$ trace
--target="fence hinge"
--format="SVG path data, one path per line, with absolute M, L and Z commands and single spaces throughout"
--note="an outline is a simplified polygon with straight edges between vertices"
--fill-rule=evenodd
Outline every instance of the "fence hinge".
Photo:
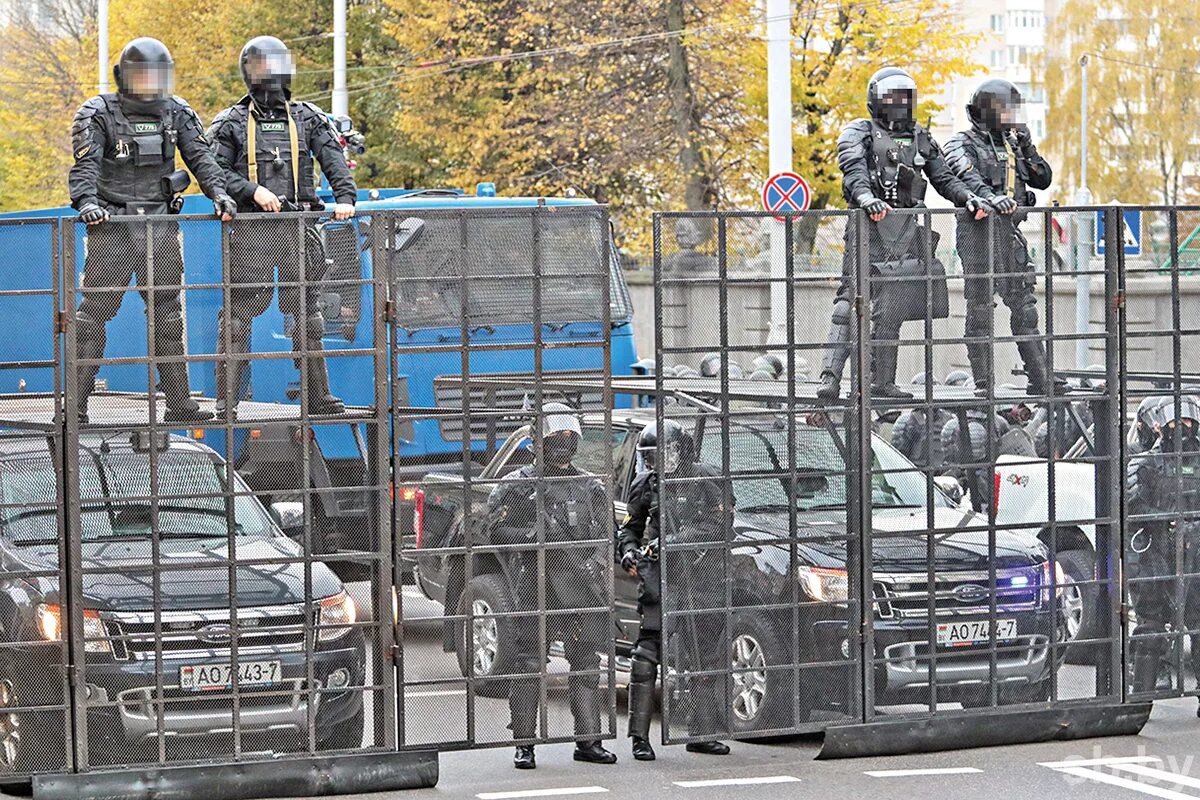
M 78 688 L 80 685 L 80 671 L 78 665 L 69 665 L 66 667 L 68 683 L 73 688 Z
M 1113 304 L 1113 309 L 1123 309 L 1126 305 L 1126 296 L 1124 292 L 1118 292 L 1114 295 Z
M 390 321 L 394 318 L 395 310 L 395 302 L 391 298 L 384 301 L 384 315 L 385 321 Z
M 66 311 L 58 311 L 56 314 L 56 318 L 55 329 L 57 334 L 66 334 L 69 317 Z
M 398 644 L 393 644 L 391 647 L 391 661 L 394 666 L 400 666 L 402 659 L 402 647 Z

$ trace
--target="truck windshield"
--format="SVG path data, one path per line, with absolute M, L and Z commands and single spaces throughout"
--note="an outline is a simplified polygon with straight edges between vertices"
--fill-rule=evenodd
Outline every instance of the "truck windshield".
M 790 469 L 788 431 L 773 424 L 737 422 L 729 429 L 730 465 L 736 507 L 743 509 L 787 509 L 789 504 L 788 475 Z M 797 473 L 796 503 L 799 510 L 837 510 L 845 508 L 847 496 L 846 464 L 829 430 L 798 423 L 795 428 L 795 469 Z M 925 478 L 911 462 L 877 437 L 873 437 L 872 507 L 923 507 L 926 503 Z M 722 434 L 718 429 L 704 432 L 700 455 L 704 462 L 719 467 L 722 462 Z M 738 477 L 739 473 L 745 475 L 760 475 L 766 472 L 779 472 L 781 477 Z M 894 470 L 915 470 L 911 472 L 891 472 Z M 935 501 L 941 494 L 935 490 Z
M 465 217 L 432 215 L 425 219 L 421 235 L 401 251 L 391 253 L 391 280 L 398 324 L 408 330 L 458 326 L 462 324 L 464 305 L 469 323 L 476 326 L 529 325 L 534 319 L 535 274 L 540 274 L 540 319 L 545 324 L 602 321 L 606 294 L 613 322 L 630 318 L 630 301 L 612 245 L 603 213 L 596 207 L 561 209 L 556 214 L 539 214 L 535 226 L 533 214 L 524 209 Z
M 153 528 L 149 455 L 145 453 L 80 451 L 81 531 L 85 542 L 114 538 L 150 538 Z M 161 538 L 225 538 L 228 532 L 227 497 L 216 496 L 227 490 L 225 466 L 198 452 L 169 450 L 158 455 L 158 531 Z M 0 528 L 5 536 L 20 543 L 57 540 L 56 472 L 49 456 L 0 463 Z M 273 536 L 275 528 L 254 497 L 239 496 L 233 499 L 233 520 L 236 535 Z M 248 491 L 239 478 L 235 490 Z

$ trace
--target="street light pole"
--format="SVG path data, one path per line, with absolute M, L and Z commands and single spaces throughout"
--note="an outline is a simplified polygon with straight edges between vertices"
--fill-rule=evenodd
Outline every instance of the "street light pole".
M 108 17 L 108 0 L 98 0 L 97 9 L 98 43 L 97 59 L 98 63 L 98 93 L 103 94 L 109 91 L 109 76 Z
M 333 61 L 333 88 L 331 110 L 334 116 L 348 116 L 348 98 L 346 82 L 346 51 L 347 45 L 346 24 L 347 0 L 334 0 L 333 23 L 334 54 Z
M 769 171 L 771 175 L 792 170 L 793 153 L 792 142 L 791 67 L 791 30 L 792 0 L 767 0 L 767 52 Z M 786 223 L 771 221 L 770 226 L 770 273 L 771 277 L 770 300 L 771 305 L 769 342 L 778 343 L 787 342 L 787 293 L 792 288 L 786 284 L 786 262 L 787 256 Z
M 1086 334 L 1090 328 L 1091 298 L 1091 277 L 1088 273 L 1095 234 L 1093 230 L 1094 214 L 1090 212 L 1075 214 L 1075 253 L 1074 264 L 1076 272 L 1076 333 Z M 1075 197 L 1075 204 L 1079 206 L 1090 206 L 1094 200 L 1087 184 L 1088 166 L 1088 54 L 1084 54 L 1079 61 L 1081 70 L 1080 185 Z M 1089 343 L 1085 338 L 1076 339 L 1075 358 L 1076 369 L 1084 369 L 1089 361 L 1088 355 Z

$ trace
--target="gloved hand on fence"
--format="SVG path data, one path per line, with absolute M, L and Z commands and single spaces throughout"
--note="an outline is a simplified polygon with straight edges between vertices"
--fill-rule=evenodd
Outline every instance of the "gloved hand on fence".
M 997 195 L 991 199 L 991 203 L 994 209 L 1001 215 L 1010 215 L 1016 211 L 1018 207 L 1017 202 L 1012 198 L 1006 195 Z
M 986 201 L 979 197 L 973 194 L 968 196 L 964 204 L 965 208 L 974 215 L 974 220 L 982 220 L 988 216 L 988 205 Z
M 629 575 L 636 577 L 637 573 L 637 554 L 635 550 L 629 550 L 622 556 L 620 564 L 621 568 Z
M 222 193 L 217 195 L 213 198 L 214 212 L 224 223 L 232 220 L 236 214 L 237 206 L 233 198 L 226 194 Z
M 872 196 L 873 197 L 865 198 L 860 202 L 860 207 L 865 211 L 873 222 L 880 222 L 892 208 L 887 203 L 880 199 Z
M 353 204 L 347 203 L 337 203 L 334 207 L 333 215 L 335 220 L 344 220 L 353 217 L 355 213 L 355 208 Z
M 87 202 L 79 210 L 79 220 L 89 225 L 95 225 L 109 220 L 110 216 L 109 212 L 94 202 Z

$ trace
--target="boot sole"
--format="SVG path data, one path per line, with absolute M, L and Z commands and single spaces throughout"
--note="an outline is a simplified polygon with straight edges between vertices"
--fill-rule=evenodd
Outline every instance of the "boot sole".
M 642 755 L 635 754 L 633 757 L 635 760 L 640 761 L 648 762 L 656 760 L 656 754 Z
M 607 765 L 618 763 L 615 757 L 611 758 L 607 757 L 598 759 L 585 756 L 575 753 L 573 756 L 573 760 L 577 762 Z

